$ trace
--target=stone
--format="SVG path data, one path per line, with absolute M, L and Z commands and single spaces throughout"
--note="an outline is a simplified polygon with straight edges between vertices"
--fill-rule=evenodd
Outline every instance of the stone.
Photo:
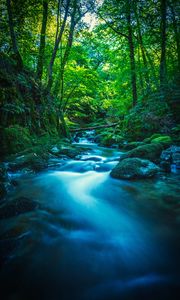
M 172 153 L 172 163 L 176 165 L 176 167 L 180 169 L 180 152 L 174 152 L 176 153 Z
M 0 165 L 0 199 L 3 199 L 6 195 L 10 186 L 10 179 L 8 175 L 7 170 L 4 164 L 2 162 Z
M 164 135 L 157 137 L 151 140 L 151 143 L 162 143 L 166 145 L 170 145 L 172 142 L 172 140 L 170 136 L 162 136 Z
M 167 171 L 167 169 L 165 163 L 170 165 L 169 171 L 176 173 L 180 168 L 180 147 L 174 145 L 163 151 L 162 152 L 160 157 L 161 159 L 161 165 L 164 170 Z M 165 168 L 163 167 L 164 165 L 165 167 Z
M 138 147 L 139 146 L 145 145 L 145 143 L 141 142 L 129 142 L 131 143 L 124 144 L 122 148 L 125 150 L 131 150 Z
M 35 153 L 29 153 L 31 154 L 27 154 L 16 157 L 16 159 L 8 164 L 8 168 L 13 171 L 14 171 L 26 168 L 35 171 L 40 171 L 46 168 L 47 166 L 47 161 Z
M 131 150 L 126 153 L 122 154 L 120 160 L 122 160 L 126 158 L 134 158 L 132 157 L 147 159 L 153 162 L 158 162 L 163 148 L 162 144 L 158 143 L 153 143 L 155 144 L 147 144 L 142 146 L 138 146 L 138 147 Z
M 149 178 L 154 176 L 159 170 L 158 166 L 150 161 L 148 160 L 141 159 L 137 158 L 128 158 L 121 161 L 120 161 L 116 167 L 110 172 L 111 177 L 118 179 L 128 179 Z
M 2 219 L 14 217 L 17 215 L 31 211 L 37 208 L 38 207 L 38 203 L 36 201 L 29 199 L 25 197 L 19 197 L 17 198 L 12 200 L 6 203 L 2 206 L 0 208 L 0 219 Z

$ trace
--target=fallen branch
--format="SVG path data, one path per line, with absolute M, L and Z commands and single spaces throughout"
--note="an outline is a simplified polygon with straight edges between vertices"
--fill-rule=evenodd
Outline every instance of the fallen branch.
M 93 130 L 103 128 L 116 127 L 114 126 L 118 125 L 118 123 L 111 123 L 113 124 L 100 125 L 91 127 L 73 128 L 70 129 L 70 132 L 77 132 L 82 131 Z

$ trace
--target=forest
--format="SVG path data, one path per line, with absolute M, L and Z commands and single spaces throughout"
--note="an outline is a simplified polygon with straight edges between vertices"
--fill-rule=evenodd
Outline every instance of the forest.
M 180 261 L 179 257 L 180 215 L 180 66 L 180 4 L 177 0 L 0 0 L 0 159 L 0 284 L 2 300 L 137 300 L 173 300 L 180 299 Z

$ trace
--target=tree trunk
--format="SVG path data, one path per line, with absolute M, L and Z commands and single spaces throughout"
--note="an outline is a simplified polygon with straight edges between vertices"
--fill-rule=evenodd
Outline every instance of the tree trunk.
M 66 124 L 64 117 L 64 113 L 61 111 L 60 110 L 58 123 L 58 127 L 57 129 L 60 135 L 63 134 L 64 137 L 71 139 L 71 135 L 69 130 Z
M 155 67 L 152 59 L 150 55 L 147 50 L 148 49 L 144 49 L 145 51 L 146 56 L 148 61 L 148 63 L 150 66 L 150 74 L 152 74 L 151 79 L 152 80 L 153 78 L 153 83 L 154 83 L 157 89 L 158 89 L 159 85 L 158 87 L 158 74 L 156 75 Z
M 135 15 L 137 23 L 138 39 L 138 40 L 140 47 L 142 55 L 143 62 L 145 71 L 144 72 L 145 79 L 147 87 L 148 92 L 150 89 L 150 83 L 148 71 L 148 65 L 145 52 L 141 30 L 138 14 L 136 9 L 138 8 L 135 8 Z
M 140 49 L 138 46 L 138 69 L 139 73 L 138 71 L 139 77 L 139 81 L 142 93 L 143 97 L 145 93 L 144 92 L 144 83 L 143 78 L 142 74 L 143 76 L 141 66 L 140 53 Z
M 117 126 L 119 123 L 114 123 L 110 124 L 100 125 L 90 127 L 80 128 L 74 128 L 70 129 L 70 132 L 77 132 L 89 130 L 93 130 L 103 128 L 108 128 Z
M 61 26 L 60 31 L 58 35 L 56 41 L 55 39 L 55 43 L 51 58 L 49 65 L 48 72 L 48 76 L 47 91 L 50 92 L 52 86 L 53 80 L 52 76 L 53 74 L 53 68 L 54 62 L 56 57 L 60 42 L 61 42 L 62 37 L 65 27 L 68 15 L 70 3 L 70 0 L 67 0 L 63 21 Z
M 12 48 L 14 52 L 17 62 L 19 68 L 22 68 L 23 64 L 23 62 L 20 54 L 18 48 L 18 46 L 15 33 L 14 28 L 13 18 L 11 4 L 11 0 L 6 0 L 7 9 L 8 15 L 9 28 L 11 39 L 12 44 Z
M 37 67 L 36 75 L 37 73 L 37 77 L 41 82 L 43 71 L 44 60 L 45 44 L 45 39 L 47 22 L 48 12 L 48 4 L 47 0 L 44 0 L 43 3 L 43 15 L 41 31 L 40 42 L 39 53 Z
M 128 34 L 128 39 L 129 45 L 130 57 L 131 75 L 132 92 L 133 100 L 133 105 L 134 107 L 137 103 L 137 82 L 136 75 L 135 60 L 134 49 L 133 36 L 132 31 L 131 16 L 131 12 L 130 1 L 128 1 L 128 9 L 127 16 Z
M 76 24 L 75 18 L 77 7 L 77 0 L 75 0 L 74 3 L 73 11 L 71 17 L 71 21 L 69 33 L 68 39 L 64 55 L 61 63 L 60 78 L 60 105 L 62 108 L 63 110 L 63 106 L 64 90 L 64 73 L 65 67 L 67 63 L 69 56 L 73 41 L 74 32 Z
M 173 4 L 174 3 L 170 4 L 170 7 L 172 15 L 173 24 L 175 36 L 177 50 L 178 66 L 178 72 L 180 72 L 180 38 L 179 33 L 178 26 L 175 13 Z
M 165 88 L 166 78 L 166 15 L 167 5 L 166 1 L 168 0 L 161 0 L 161 23 L 160 27 L 161 31 L 161 50 L 160 67 L 160 87 L 163 92 L 164 86 Z

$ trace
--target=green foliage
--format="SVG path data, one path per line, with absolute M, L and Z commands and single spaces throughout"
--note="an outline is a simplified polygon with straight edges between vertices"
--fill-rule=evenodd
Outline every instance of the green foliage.
M 16 153 L 22 150 L 31 146 L 31 137 L 30 133 L 28 129 L 20 126 L 19 125 L 15 125 L 4 129 L 3 139 L 3 143 L 2 143 L 4 147 L 4 151 L 6 151 L 6 153 Z
M 159 71 L 161 63 L 162 45 L 161 17 L 160 1 L 126 1 L 106 0 L 99 3 L 95 1 L 77 1 L 77 9 L 75 14 L 76 24 L 72 33 L 70 21 L 73 13 L 73 7 L 70 6 L 68 17 L 54 63 L 52 76 L 53 80 L 51 91 L 47 89 L 49 67 L 54 49 L 58 17 L 63 20 L 66 1 L 62 1 L 61 11 L 58 12 L 57 1 L 48 0 L 48 14 L 44 50 L 42 82 L 37 77 L 37 64 L 39 56 L 41 30 L 43 15 L 42 0 L 11 1 L 14 28 L 18 49 L 22 57 L 24 67 L 20 69 L 17 63 L 16 54 L 13 50 L 9 28 L 6 1 L 2 0 L 0 4 L 0 8 L 3 13 L 0 23 L 2 30 L 0 38 L 0 87 L 0 128 L 24 128 L 38 135 L 44 135 L 45 144 L 47 138 L 68 135 L 66 124 L 83 124 L 101 121 L 119 122 L 119 129 L 100 132 L 100 144 L 107 146 L 117 144 L 121 145 L 124 140 L 137 142 L 144 140 L 146 143 L 163 135 L 169 136 L 172 128 L 173 140 L 178 141 L 179 128 L 175 125 L 179 122 L 180 108 L 178 102 L 180 94 L 179 83 L 179 56 L 177 26 L 179 21 L 178 12 L 178 6 L 176 1 L 168 1 L 167 5 L 166 32 L 166 54 L 165 61 L 166 67 L 165 82 L 160 87 L 160 76 Z M 129 29 L 132 29 L 132 42 L 133 46 L 137 92 L 138 97 L 136 106 L 132 108 L 132 63 L 130 55 L 130 42 Z M 97 24 L 93 28 L 82 16 L 85 11 L 92 12 L 95 2 L 97 6 L 95 20 Z M 144 139 L 155 133 L 161 134 L 148 140 Z M 130 148 L 139 144 L 129 144 Z M 63 22 L 59 22 L 60 27 Z M 20 144 L 17 148 L 21 148 Z
M 165 133 L 169 133 L 174 124 L 173 117 L 168 106 L 163 103 L 159 100 L 158 101 L 154 99 L 149 99 L 148 103 L 143 104 L 139 104 L 134 108 L 126 116 L 123 123 L 123 129 L 125 133 L 130 140 L 134 139 L 139 140 L 143 140 L 144 138 L 157 132 Z

